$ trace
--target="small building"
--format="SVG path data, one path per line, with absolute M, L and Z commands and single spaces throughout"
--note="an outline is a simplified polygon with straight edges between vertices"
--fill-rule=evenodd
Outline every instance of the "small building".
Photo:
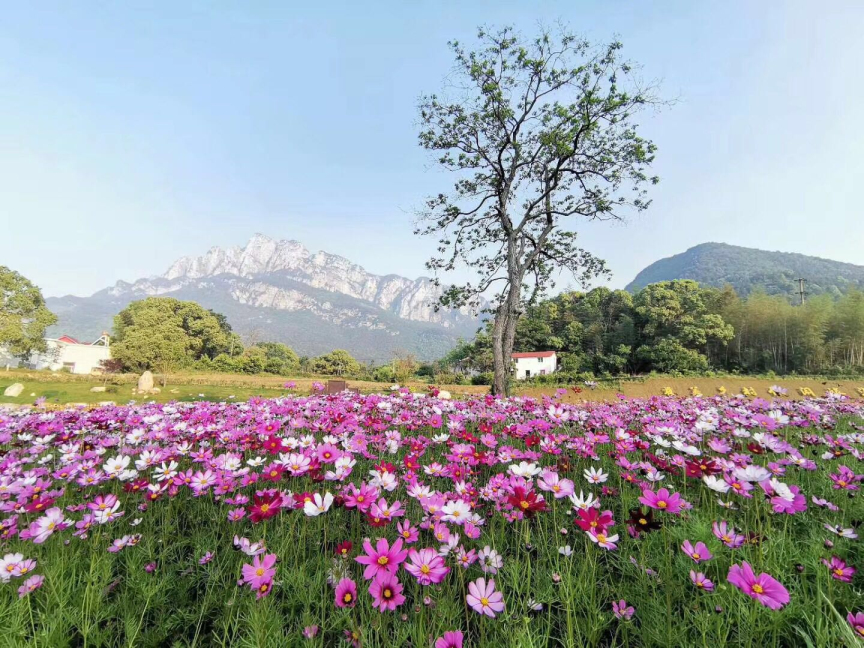
M 110 336 L 104 332 L 97 340 L 91 343 L 82 343 L 67 334 L 55 339 L 46 339 L 46 351 L 32 354 L 27 364 L 31 369 L 48 369 L 52 371 L 65 370 L 75 374 L 88 374 L 101 372 L 101 361 L 111 359 L 110 346 Z
M 541 351 L 537 352 L 511 353 L 511 357 L 513 362 L 515 377 L 518 381 L 535 376 L 554 373 L 557 369 L 557 356 L 555 351 Z

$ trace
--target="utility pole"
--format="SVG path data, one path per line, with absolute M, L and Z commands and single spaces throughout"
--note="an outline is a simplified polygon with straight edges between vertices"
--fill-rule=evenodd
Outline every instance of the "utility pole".
M 799 285 L 798 291 L 800 299 L 800 305 L 803 305 L 805 302 L 805 292 L 804 285 L 807 280 L 803 278 L 796 279 Z

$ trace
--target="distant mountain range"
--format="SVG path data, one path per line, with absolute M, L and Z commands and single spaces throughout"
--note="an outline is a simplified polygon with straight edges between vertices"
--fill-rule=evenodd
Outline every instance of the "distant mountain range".
M 434 310 L 441 292 L 428 278 L 410 279 L 395 275 L 377 276 L 344 258 L 324 252 L 312 253 L 296 241 L 277 241 L 257 233 L 244 247 L 223 248 L 215 247 L 202 256 L 180 258 L 162 275 L 129 283 L 121 281 L 88 297 L 46 298 L 47 305 L 59 318 L 48 334 L 68 334 L 80 339 L 96 339 L 103 330 L 111 330 L 114 315 L 131 302 L 152 295 L 195 301 L 226 316 L 231 326 L 249 341 L 281 341 L 291 346 L 301 355 L 318 355 L 342 347 L 361 360 L 389 361 L 398 351 L 412 353 L 421 359 L 435 359 L 452 349 L 459 337 L 472 338 L 481 322 L 470 311 Z
M 729 284 L 743 297 L 758 288 L 769 294 L 785 295 L 794 300 L 798 293 L 798 278 L 806 279 L 805 290 L 810 295 L 827 293 L 836 296 L 843 294 L 853 287 L 864 290 L 864 266 L 855 265 L 801 254 L 767 251 L 718 243 L 705 243 L 691 248 L 684 252 L 655 262 L 643 269 L 625 289 L 635 291 L 649 284 L 674 279 L 693 279 L 701 284 L 719 287 Z

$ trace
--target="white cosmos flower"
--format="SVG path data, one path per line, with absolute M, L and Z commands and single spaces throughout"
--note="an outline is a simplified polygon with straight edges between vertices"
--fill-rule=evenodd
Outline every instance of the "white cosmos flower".
M 608 478 L 608 474 L 603 472 L 602 469 L 598 469 L 591 467 L 583 472 L 585 478 L 591 483 L 597 484 L 606 482 Z
M 589 492 L 587 498 L 580 489 L 580 493 L 577 497 L 575 493 L 568 496 L 575 509 L 586 511 L 590 508 L 599 508 L 600 501 L 593 494 Z
M 522 460 L 518 465 L 509 465 L 508 470 L 513 474 L 527 479 L 537 475 L 541 472 L 541 468 L 534 463 L 530 463 Z
M 710 489 L 716 492 L 725 494 L 729 491 L 730 485 L 726 481 L 715 476 L 705 475 L 702 479 L 706 486 Z
M 739 468 L 734 471 L 735 476 L 742 481 L 753 482 L 760 482 L 771 477 L 772 476 L 771 472 L 762 466 L 754 465 L 749 465 L 744 468 Z
M 560 554 L 565 557 L 567 557 L 571 556 L 573 552 L 571 546 L 569 545 L 565 545 L 567 546 L 559 547 L 558 550 L 559 554 Z
M 443 522 L 452 522 L 456 524 L 462 524 L 468 520 L 471 512 L 470 505 L 462 500 L 452 500 L 444 505 L 441 510 Z
M 787 485 L 779 481 L 775 478 L 772 478 L 769 482 L 776 495 L 787 501 L 794 501 L 795 495 Z
M 304 512 L 307 516 L 314 517 L 319 515 L 328 511 L 333 503 L 334 497 L 331 493 L 327 492 L 323 497 L 320 493 L 315 493 L 313 496 L 313 500 L 305 502 L 304 507 Z
M 175 461 L 171 461 L 166 466 L 166 462 L 162 462 L 162 465 L 158 468 L 154 470 L 154 473 L 157 481 L 161 482 L 167 480 L 173 479 L 177 475 L 178 463 Z
M 130 456 L 118 455 L 107 460 L 103 466 L 103 470 L 110 476 L 115 477 L 120 475 L 120 473 L 127 469 L 131 461 Z

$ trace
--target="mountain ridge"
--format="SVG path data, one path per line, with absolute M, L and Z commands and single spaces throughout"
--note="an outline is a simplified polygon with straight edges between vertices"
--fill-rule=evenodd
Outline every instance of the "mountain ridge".
M 693 279 L 704 285 L 719 287 L 729 284 L 743 297 L 759 287 L 769 294 L 797 295 L 799 278 L 805 279 L 807 293 L 813 295 L 822 294 L 841 295 L 851 288 L 864 289 L 864 266 L 798 253 L 762 250 L 723 243 L 707 242 L 692 247 L 681 253 L 655 261 L 638 273 L 624 289 L 632 292 L 652 283 L 676 279 Z
M 256 233 L 245 246 L 211 247 L 204 255 L 179 257 L 163 274 L 128 282 L 120 281 L 87 297 L 66 296 L 46 298 L 47 306 L 59 316 L 58 324 L 48 330 L 50 334 L 66 333 L 86 340 L 111 326 L 113 316 L 132 301 L 150 296 L 168 296 L 196 301 L 225 315 L 236 330 L 248 338 L 260 336 L 262 325 L 266 323 L 266 339 L 285 342 L 302 354 L 312 355 L 344 347 L 362 360 L 386 360 L 399 352 L 410 352 L 425 360 L 442 356 L 461 338 L 473 335 L 480 321 L 469 309 L 453 310 L 434 308 L 443 290 L 427 278 L 409 279 L 396 274 L 375 275 L 343 257 L 322 251 L 312 252 L 295 240 L 276 240 Z M 284 339 L 289 333 L 295 339 Z

